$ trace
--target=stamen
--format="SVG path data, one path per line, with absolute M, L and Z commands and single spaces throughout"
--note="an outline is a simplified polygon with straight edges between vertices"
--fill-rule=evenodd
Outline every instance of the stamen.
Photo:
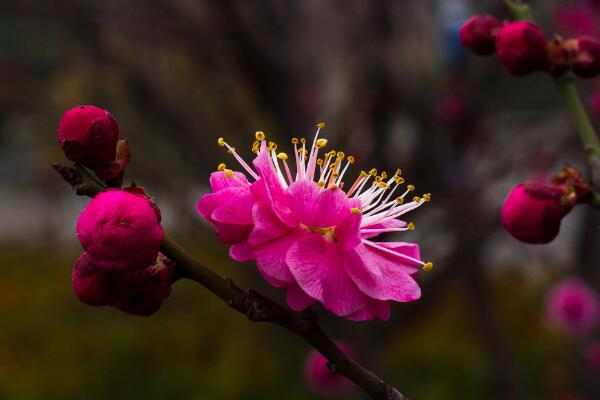
M 370 241 L 362 238 L 362 242 L 366 245 L 370 246 L 382 251 L 405 259 L 411 261 L 424 267 L 428 264 L 424 262 L 415 258 L 411 257 L 401 253 L 395 252 L 394 251 Z
M 368 175 L 365 171 L 361 171 L 361 172 L 349 190 L 348 189 L 347 196 L 349 197 L 352 195 L 359 184 L 364 178 L 368 176 Z
M 351 213 L 354 214 L 360 214 L 360 209 L 355 207 L 354 207 L 350 209 Z
M 220 138 L 219 138 L 217 142 L 220 147 L 225 147 L 229 150 L 227 151 L 232 154 L 238 162 L 255 180 L 259 180 L 259 177 L 254 171 L 236 152 L 234 147 L 231 147 L 222 137 Z
M 257 141 L 261 141 L 265 140 L 265 135 L 263 131 L 259 131 L 255 132 L 255 137 Z
M 224 169 L 224 173 L 226 177 L 230 179 L 234 176 L 234 172 L 232 170 L 228 169 Z
M 226 166 L 226 164 L 224 163 L 220 163 L 217 168 L 218 171 L 222 171 L 225 170 Z
M 411 231 L 414 231 L 415 227 L 413 223 L 412 222 L 407 225 L 407 229 Z
M 429 262 L 425 263 L 425 265 L 423 265 L 422 269 L 425 271 L 429 271 L 433 268 L 433 264 L 432 262 Z

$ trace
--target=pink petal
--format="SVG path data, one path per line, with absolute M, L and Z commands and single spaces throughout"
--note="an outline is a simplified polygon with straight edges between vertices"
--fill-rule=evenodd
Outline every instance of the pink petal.
M 399 264 L 400 268 L 415 278 L 419 276 L 420 270 L 419 268 L 421 264 L 408 260 L 401 255 L 405 255 L 416 259 L 421 260 L 419 247 L 417 244 L 404 242 L 374 242 L 378 245 L 387 249 L 391 250 L 391 252 L 386 252 L 375 249 L 372 250 L 395 263 Z
M 364 245 L 361 245 L 344 252 L 344 266 L 345 270 L 361 291 L 371 298 L 378 300 L 391 300 L 401 302 L 406 302 L 413 301 L 420 298 L 421 292 L 419 286 L 411 276 L 401 268 L 401 264 L 395 263 Z
M 295 311 L 301 311 L 305 309 L 315 302 L 316 300 L 309 296 L 297 285 L 291 285 L 286 288 L 286 300 L 288 305 Z
M 304 179 L 294 182 L 287 190 L 287 198 L 289 207 L 299 222 L 310 227 L 332 227 L 342 223 L 347 218 L 353 215 L 350 210 L 352 205 L 344 191 L 338 188 L 322 189 L 313 181 Z
M 254 227 L 249 237 L 249 243 L 253 246 L 260 245 L 273 240 L 288 233 L 290 229 L 287 225 L 283 224 L 279 218 L 274 213 L 268 205 L 263 201 L 257 201 L 252 208 L 252 215 L 254 223 Z
M 288 250 L 286 259 L 290 270 L 301 288 L 310 296 L 322 302 L 325 308 L 340 316 L 349 315 L 365 307 L 367 300 L 366 296 L 359 290 L 343 269 L 341 254 L 335 243 L 326 240 L 322 234 L 313 233 L 299 240 Z
M 404 221 L 396 219 L 392 219 L 390 220 L 386 220 L 382 222 L 363 227 L 360 229 L 376 229 L 397 228 L 404 228 L 408 224 Z M 383 233 L 361 233 L 361 237 L 365 239 L 378 236 Z
M 349 216 L 341 223 L 335 227 L 334 232 L 335 237 L 341 248 L 342 249 L 348 249 L 359 245 L 361 242 L 360 224 L 362 219 L 362 214 L 360 213 L 355 214 L 350 212 Z M 360 200 L 356 199 L 351 199 L 349 205 L 353 208 L 360 208 Z
M 212 173 L 210 177 L 210 185 L 213 191 L 216 192 L 228 187 L 248 187 L 249 185 L 248 181 L 246 177 L 243 173 L 238 172 L 234 172 L 233 177 L 227 177 L 224 171 L 218 171 Z
M 276 171 L 271 161 L 266 149 L 266 144 L 263 140 L 260 151 L 253 163 L 261 179 L 253 184 L 254 190 L 263 194 L 265 199 L 272 208 L 275 213 L 286 225 L 295 226 L 296 222 L 291 212 L 286 203 L 286 198 L 284 189 L 280 181 Z
M 217 235 L 222 242 L 229 244 L 234 244 L 242 242 L 246 240 L 252 229 L 252 225 L 244 225 L 234 224 L 220 223 L 216 222 L 215 227 Z
M 249 246 L 247 242 L 240 243 L 234 244 L 229 248 L 229 253 L 230 257 L 236 261 L 241 262 L 245 262 L 254 259 L 253 253 Z
M 301 231 L 293 231 L 288 234 L 260 246 L 251 247 L 259 269 L 264 276 L 274 279 L 287 285 L 297 283 L 290 271 L 286 262 L 286 254 L 288 250 L 298 239 L 305 234 Z
M 391 308 L 389 302 L 373 300 L 370 300 L 368 305 L 363 309 L 357 312 L 345 317 L 346 318 L 355 321 L 365 321 L 370 320 L 376 318 L 383 320 L 388 320 L 391 314 Z
M 219 222 L 237 224 L 253 224 L 252 212 L 253 200 L 250 191 L 246 188 L 227 188 L 211 195 L 220 201 L 220 203 L 217 207 L 211 214 L 212 220 Z

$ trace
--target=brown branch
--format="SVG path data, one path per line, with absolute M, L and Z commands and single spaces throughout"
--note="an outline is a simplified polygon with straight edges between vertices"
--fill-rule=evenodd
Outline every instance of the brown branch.
M 202 264 L 180 245 L 165 234 L 161 248 L 161 252 L 174 262 L 179 275 L 201 284 L 235 310 L 245 315 L 250 320 L 256 322 L 269 322 L 280 326 L 298 335 L 328 359 L 331 370 L 344 376 L 360 387 L 375 400 L 409 400 L 392 386 L 348 356 L 322 331 L 313 312 L 309 309 L 303 312 L 294 312 L 280 305 L 274 301 L 251 289 L 243 290 L 230 279 L 224 278 Z M 73 168 L 58 164 L 53 164 L 53 168 L 70 184 L 78 195 L 93 197 L 105 189 L 104 185 L 100 182 L 85 168 L 76 164 Z

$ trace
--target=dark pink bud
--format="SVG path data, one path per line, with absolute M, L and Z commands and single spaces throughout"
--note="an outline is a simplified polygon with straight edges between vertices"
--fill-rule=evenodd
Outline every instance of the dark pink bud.
M 97 266 L 104 271 L 129 271 L 141 269 L 153 264 L 156 260 L 163 237 L 163 232 L 160 222 L 160 216 L 148 199 L 122 190 L 115 189 L 103 192 L 96 196 L 80 214 L 77 224 L 77 233 L 81 244 L 94 260 Z
M 571 209 L 561 206 L 561 196 L 565 193 L 563 189 L 557 187 L 536 182 L 527 182 L 515 186 L 508 195 L 502 207 L 501 214 L 501 220 L 504 227 L 512 236 L 521 241 L 532 244 L 541 244 L 551 242 L 559 232 L 561 219 Z
M 118 309 L 129 314 L 145 316 L 155 313 L 160 307 L 163 301 L 168 298 L 171 292 L 171 285 L 174 277 L 171 262 L 161 255 L 155 264 L 145 269 L 124 274 L 120 278 L 120 294 L 119 299 L 112 305 Z
M 547 53 L 547 41 L 543 32 L 538 26 L 530 22 L 524 21 L 518 21 L 505 24 L 498 33 L 496 37 L 496 49 L 499 59 L 502 64 L 511 74 L 519 76 L 526 75 L 535 71 L 543 71 L 549 69 L 549 61 Z
M 600 74 L 600 41 L 594 37 L 588 36 L 582 36 L 576 39 L 577 44 L 576 46 L 577 52 L 575 57 L 575 61 L 572 67 L 574 73 L 583 78 L 592 78 Z
M 461 28 L 459 33 L 461 43 L 476 54 L 481 56 L 490 55 L 496 51 L 495 42 L 496 35 L 502 26 L 503 25 L 501 21 L 491 16 L 472 16 Z
M 66 111 L 60 121 L 57 133 L 59 143 L 67 158 L 93 169 L 101 167 L 115 159 L 117 142 L 119 134 L 119 127 L 117 122 L 111 114 L 107 111 L 92 105 L 81 105 Z
M 353 383 L 343 376 L 330 370 L 327 359 L 318 352 L 314 350 L 309 353 L 305 363 L 305 372 L 306 378 L 311 388 L 317 393 L 324 396 L 334 396 L 346 394 L 353 389 Z M 341 350 L 349 356 L 353 357 L 353 352 L 350 346 L 345 343 L 337 343 Z
M 101 306 L 110 304 L 115 301 L 117 294 L 117 289 L 114 280 L 109 276 L 98 268 L 88 253 L 84 252 L 76 261 L 72 269 L 72 283 L 75 294 L 83 303 L 92 306 Z

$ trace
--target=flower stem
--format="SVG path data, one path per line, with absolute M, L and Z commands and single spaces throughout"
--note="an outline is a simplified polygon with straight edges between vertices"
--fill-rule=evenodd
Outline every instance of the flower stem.
M 409 400 L 392 386 L 386 383 L 379 377 L 346 355 L 321 329 L 313 312 L 309 309 L 303 312 L 294 312 L 253 290 L 243 290 L 230 279 L 224 278 L 199 262 L 186 250 L 165 233 L 161 248 L 161 252 L 175 263 L 175 267 L 179 275 L 199 283 L 221 299 L 230 307 L 243 314 L 250 320 L 256 322 L 271 322 L 297 334 L 328 359 L 331 369 L 347 378 L 361 388 L 374 400 Z M 74 169 L 81 177 L 80 182 L 72 179 L 68 180 L 61 174 L 65 180 L 74 187 L 76 194 L 93 197 L 105 189 L 105 185 L 98 180 L 86 168 L 76 164 Z
M 568 77 L 563 77 L 555 80 L 558 89 L 566 104 L 586 153 L 587 161 L 591 171 L 592 177 L 591 184 L 597 192 L 600 184 L 600 142 L 592 124 L 586 112 L 573 80 Z

